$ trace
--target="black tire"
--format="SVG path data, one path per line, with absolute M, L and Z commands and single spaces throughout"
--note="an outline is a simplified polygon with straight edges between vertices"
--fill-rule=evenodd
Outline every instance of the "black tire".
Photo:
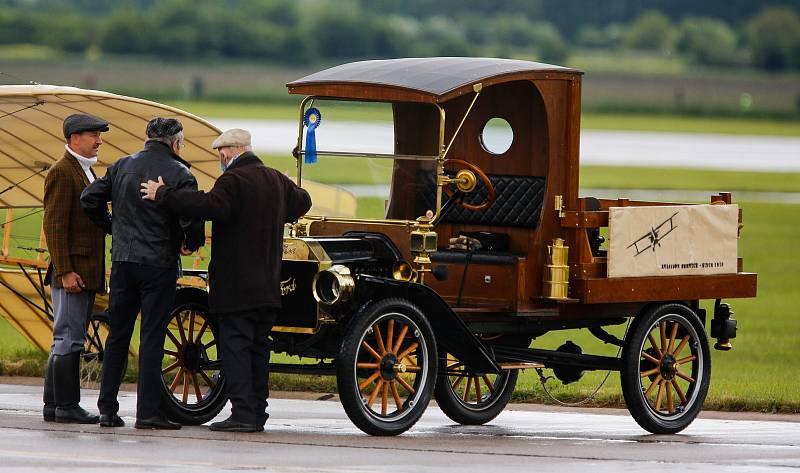
M 404 299 L 392 298 L 377 301 L 361 309 L 348 326 L 336 361 L 338 393 L 345 411 L 353 423 L 365 433 L 378 436 L 398 435 L 408 430 L 419 420 L 430 400 L 436 378 L 436 346 L 432 328 L 423 313 L 415 305 Z M 372 408 L 377 399 L 379 406 Z
M 170 316 L 170 323 L 164 336 L 164 360 L 162 364 L 162 409 L 170 420 L 186 425 L 200 425 L 216 417 L 227 401 L 225 383 L 217 348 L 217 327 L 208 317 L 207 297 L 204 291 L 194 289 L 184 290 L 177 292 L 175 304 Z
M 707 394 L 710 381 L 711 367 L 709 343 L 701 319 L 691 308 L 683 304 L 668 303 L 654 306 L 636 317 L 623 346 L 621 380 L 622 392 L 631 415 L 642 428 L 654 434 L 670 434 L 679 432 L 687 427 L 699 413 Z
M 434 393 L 437 404 L 448 417 L 455 422 L 465 425 L 482 425 L 492 420 L 503 411 L 510 400 L 518 380 L 519 370 L 505 370 L 498 374 L 490 374 L 476 373 L 471 371 L 452 356 L 448 355 L 439 359 L 438 377 Z

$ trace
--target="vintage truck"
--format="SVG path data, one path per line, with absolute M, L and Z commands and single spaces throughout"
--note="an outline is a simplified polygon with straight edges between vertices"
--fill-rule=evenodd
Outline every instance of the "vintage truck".
M 522 368 L 550 368 L 564 383 L 576 380 L 584 370 L 618 370 L 626 406 L 642 428 L 654 433 L 675 433 L 690 425 L 702 407 L 710 383 L 710 336 L 716 339 L 715 349 L 727 350 L 737 326 L 724 299 L 756 296 L 756 274 L 745 272 L 736 252 L 742 214 L 726 192 L 711 196 L 707 206 L 579 197 L 579 168 L 581 71 L 520 60 L 473 58 L 416 58 L 357 62 L 327 69 L 286 84 L 290 94 L 302 94 L 295 156 L 298 182 L 302 185 L 303 163 L 312 153 L 304 136 L 330 100 L 391 103 L 394 141 L 392 153 L 326 150 L 323 141 L 314 152 L 320 159 L 359 158 L 386 161 L 392 172 L 381 220 L 332 215 L 307 215 L 288 229 L 283 252 L 283 308 L 271 335 L 273 351 L 319 361 L 311 364 L 272 364 L 272 372 L 335 374 L 342 406 L 355 425 L 371 435 L 396 435 L 413 427 L 434 395 L 439 407 L 456 423 L 483 424 L 497 416 L 508 403 Z M 166 340 L 165 389 L 172 416 L 181 422 L 202 423 L 215 416 L 224 402 L 224 377 L 216 358 L 213 321 L 208 322 L 203 289 L 188 288 L 180 292 L 173 328 Z M 619 348 L 618 357 L 586 354 L 572 342 L 554 350 L 536 348 L 536 338 L 550 331 L 583 329 Z M 510 129 L 511 141 L 497 148 L 489 126 L 500 119 Z M 629 323 L 623 338 L 609 334 L 604 327 Z M 700 307 L 702 299 L 715 300 L 713 314 Z
M 727 192 L 713 195 L 702 205 L 580 197 L 579 186 L 581 71 L 520 60 L 480 58 L 418 58 L 357 62 L 334 67 L 288 83 L 288 93 L 302 95 L 293 160 L 298 184 L 312 188 L 313 211 L 287 229 L 283 249 L 283 308 L 270 335 L 273 352 L 300 357 L 305 363 L 272 363 L 270 371 L 335 375 L 342 405 L 355 426 L 372 435 L 398 435 L 413 427 L 433 397 L 447 416 L 460 424 L 483 424 L 495 418 L 509 402 L 522 369 L 547 369 L 565 384 L 576 380 L 587 370 L 619 371 L 623 396 L 634 419 L 649 433 L 676 433 L 687 427 L 701 410 L 710 383 L 710 335 L 717 350 L 729 350 L 737 329 L 730 306 L 721 300 L 756 296 L 757 274 L 745 272 L 737 248 L 742 214 Z M 96 91 L 31 85 L 0 87 L 0 160 L 8 187 L 0 192 L 0 207 L 7 209 L 0 260 L 0 312 L 34 345 L 46 350 L 51 336 L 51 311 L 43 281 L 47 247 L 40 233 L 23 241 L 11 235 L 11 222 L 40 213 L 43 175 L 64 150 L 59 128 L 65 115 L 79 111 L 100 115 L 112 122 L 99 166 L 140 148 L 145 124 L 154 116 L 175 116 L 184 122 L 188 145 L 185 153 L 202 188 L 208 189 L 219 172 L 210 144 L 220 130 L 192 114 L 152 102 Z M 205 274 L 200 263 L 181 278 L 164 345 L 162 406 L 172 419 L 186 424 L 203 424 L 219 414 L 227 399 L 216 339 L 216 323 L 208 313 Z M 389 152 L 348 151 L 327 149 L 321 132 L 318 146 L 307 137 L 328 105 L 338 101 L 379 103 L 389 107 L 393 126 Z M 317 155 L 322 160 L 364 161 L 359 173 L 378 161 L 387 175 L 378 218 L 354 218 L 355 199 L 303 179 L 304 163 Z M 567 337 L 582 329 L 616 348 L 616 356 L 586 353 Z M 87 353 L 102 360 L 103 296 L 87 340 Z M 542 347 L 540 336 L 563 333 L 565 342 L 555 349 Z M 14 247 L 31 254 L 15 257 Z

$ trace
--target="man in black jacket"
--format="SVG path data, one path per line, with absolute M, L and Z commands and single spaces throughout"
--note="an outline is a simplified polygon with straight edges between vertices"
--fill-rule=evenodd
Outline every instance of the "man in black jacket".
M 211 424 L 210 429 L 218 431 L 251 432 L 262 431 L 267 418 L 268 376 L 269 352 L 266 339 L 281 306 L 280 281 L 284 224 L 296 220 L 310 209 L 311 203 L 309 194 L 278 171 L 265 166 L 251 150 L 249 132 L 234 128 L 222 134 L 212 145 L 218 151 L 223 172 L 209 193 L 197 192 L 164 185 L 162 178 L 142 184 L 143 198 L 156 201 L 163 207 L 176 214 L 212 220 L 212 241 L 209 274 L 210 293 L 209 297 L 210 313 L 218 318 L 222 363 L 232 407 L 232 415 L 224 421 Z
M 106 344 L 98 406 L 101 414 L 100 425 L 116 428 L 125 424 L 117 414 L 119 407 L 117 396 L 124 373 L 128 350 L 137 315 L 141 311 L 136 429 L 180 429 L 180 425 L 169 421 L 160 411 L 161 369 L 163 354 L 163 340 L 174 298 L 180 253 L 188 254 L 204 244 L 203 220 L 180 218 L 161 207 L 140 199 L 139 184 L 143 180 L 163 175 L 181 189 L 197 190 L 197 182 L 189 170 L 189 164 L 179 157 L 184 140 L 182 124 L 176 119 L 155 118 L 148 123 L 146 133 L 148 138 L 143 151 L 123 158 L 112 165 L 103 178 L 96 180 L 83 191 L 80 201 L 83 209 L 95 223 L 112 235 L 112 271 L 110 281 L 110 329 Z M 110 200 L 113 204 L 113 224 L 106 205 Z

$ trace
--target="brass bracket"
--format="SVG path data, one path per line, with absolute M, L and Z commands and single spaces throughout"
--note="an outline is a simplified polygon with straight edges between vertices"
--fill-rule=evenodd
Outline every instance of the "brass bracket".
M 565 217 L 565 212 L 564 208 L 563 195 L 555 195 L 554 202 L 554 210 L 558 213 L 558 217 L 561 218 Z
M 286 224 L 289 228 L 289 236 L 297 238 L 298 237 L 303 237 L 308 236 L 307 224 L 303 222 L 298 222 L 291 224 Z
M 431 266 L 430 254 L 437 251 L 438 234 L 434 231 L 430 218 L 426 216 L 418 217 L 416 224 L 410 234 L 410 251 L 414 256 L 413 263 L 417 264 L 417 283 L 424 284 L 425 273 L 431 272 L 430 264 Z

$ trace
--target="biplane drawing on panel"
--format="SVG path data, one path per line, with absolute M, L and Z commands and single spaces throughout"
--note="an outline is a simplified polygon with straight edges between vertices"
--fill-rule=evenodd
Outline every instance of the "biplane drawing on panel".
M 674 223 L 674 219 L 678 212 L 675 212 L 674 214 L 655 227 L 651 227 L 650 231 L 629 245 L 628 248 L 633 248 L 636 256 L 637 256 L 651 248 L 654 253 L 657 247 L 661 247 L 661 241 L 676 228 Z

